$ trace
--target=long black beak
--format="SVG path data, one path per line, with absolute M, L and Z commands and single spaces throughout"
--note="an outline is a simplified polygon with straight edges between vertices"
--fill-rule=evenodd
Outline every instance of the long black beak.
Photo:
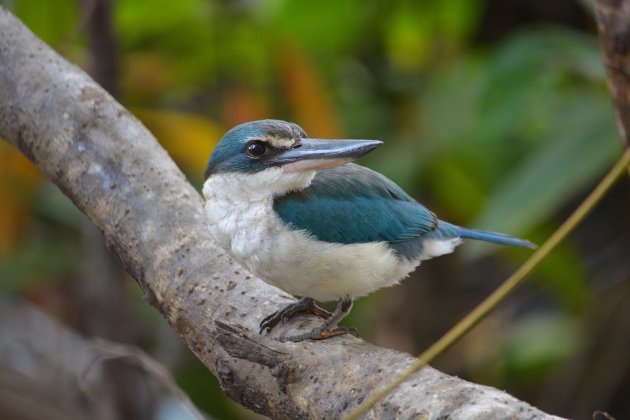
M 281 165 L 286 172 L 295 172 L 304 170 L 323 169 L 338 166 L 356 159 L 366 154 L 383 143 L 377 140 L 331 140 L 303 138 L 297 146 L 287 150 L 277 155 L 268 161 L 269 163 Z

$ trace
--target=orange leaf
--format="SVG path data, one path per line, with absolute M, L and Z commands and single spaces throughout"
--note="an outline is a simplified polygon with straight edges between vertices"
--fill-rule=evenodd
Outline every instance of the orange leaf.
M 201 116 L 180 112 L 143 109 L 133 111 L 158 139 L 162 145 L 182 168 L 186 172 L 202 178 L 210 154 L 216 144 L 223 134 L 223 129 L 215 122 Z
M 312 63 L 309 57 L 296 45 L 285 43 L 279 50 L 280 80 L 286 96 L 296 116 L 296 119 L 308 133 L 312 133 L 313 136 L 327 138 L 343 138 L 340 123 L 337 117 L 333 103 L 327 92 L 325 84 L 316 70 L 317 66 Z

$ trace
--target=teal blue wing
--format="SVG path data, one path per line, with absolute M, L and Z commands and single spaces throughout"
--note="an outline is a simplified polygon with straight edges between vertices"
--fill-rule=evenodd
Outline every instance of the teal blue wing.
M 278 197 L 274 201 L 274 210 L 283 221 L 294 228 L 307 231 L 314 237 L 322 241 L 346 244 L 386 241 L 401 254 L 419 254 L 421 245 L 421 234 L 437 230 L 438 220 L 435 215 L 412 198 L 393 182 L 380 174 L 362 166 L 350 164 L 335 168 L 319 171 L 307 189 Z

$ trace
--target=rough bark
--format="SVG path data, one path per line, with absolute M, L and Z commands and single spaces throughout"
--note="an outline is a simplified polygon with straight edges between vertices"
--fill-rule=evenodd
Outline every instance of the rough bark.
M 630 2 L 622 0 L 596 0 L 596 9 L 597 24 L 603 51 L 604 61 L 608 75 L 608 84 L 615 107 L 618 129 L 625 147 L 630 147 Z
M 64 60 L 38 39 L 13 16 L 0 6 L 0 135 L 18 148 L 82 210 L 104 234 L 109 248 L 143 289 L 148 302 L 158 309 L 197 356 L 216 376 L 227 395 L 244 406 L 271 417 L 312 418 L 336 418 L 344 415 L 414 359 L 409 355 L 375 346 L 347 335 L 321 342 L 281 343 L 257 333 L 258 322 L 263 316 L 287 303 L 291 297 L 253 277 L 213 245 L 204 225 L 201 197 L 143 125 L 78 68 Z M 420 371 L 369 412 L 367 418 L 463 418 L 468 419 L 553 418 L 503 392 L 446 375 L 428 367 Z M 294 332 L 314 326 L 317 321 L 304 317 L 276 330 L 274 334 Z

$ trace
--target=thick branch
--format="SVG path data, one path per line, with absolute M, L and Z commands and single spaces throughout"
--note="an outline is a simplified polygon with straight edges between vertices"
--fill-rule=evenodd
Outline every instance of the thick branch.
M 204 227 L 201 199 L 170 158 L 141 123 L 115 101 L 78 68 L 66 62 L 33 35 L 12 15 L 0 7 L 0 135 L 16 146 L 82 210 L 105 235 L 109 248 L 117 255 L 126 269 L 140 284 L 148 301 L 159 310 L 192 350 L 217 377 L 225 393 L 248 408 L 273 417 L 316 418 L 336 418 L 346 413 L 413 360 L 409 355 L 376 347 L 350 336 L 320 342 L 282 343 L 256 333 L 257 324 L 263 315 L 275 310 L 292 298 L 254 278 L 213 245 Z M 430 368 L 424 368 L 369 412 L 371 418 L 403 417 L 496 418 L 544 418 L 551 417 L 503 392 L 450 377 Z M 274 332 L 279 334 L 313 326 L 310 318 L 301 319 Z
M 614 102 L 618 128 L 623 142 L 626 148 L 630 147 L 630 1 L 610 0 L 596 0 L 596 15 L 603 53 L 608 75 L 608 85 Z

